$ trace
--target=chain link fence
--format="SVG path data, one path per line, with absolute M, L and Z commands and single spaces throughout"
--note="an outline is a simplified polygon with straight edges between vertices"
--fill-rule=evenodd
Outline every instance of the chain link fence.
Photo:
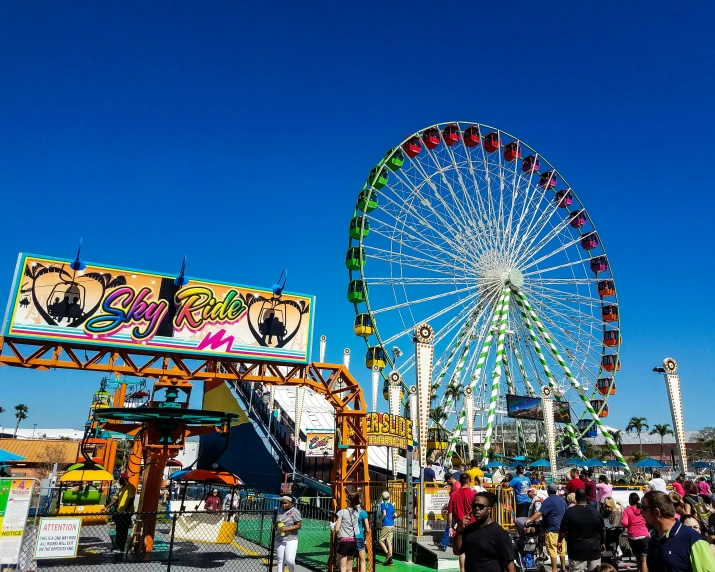
M 154 572 L 184 571 L 219 568 L 235 572 L 272 571 L 277 561 L 274 550 L 277 510 L 277 499 L 258 497 L 250 500 L 243 499 L 238 510 L 226 511 L 189 510 L 142 513 L 85 514 L 82 510 L 72 514 L 59 514 L 51 510 L 39 510 L 36 517 L 29 518 L 25 530 L 18 569 L 24 571 L 42 569 L 72 572 L 76 570 L 100 572 L 109 568 Z M 302 520 L 295 563 L 305 568 L 320 571 L 327 570 L 330 556 L 331 528 L 330 523 L 335 520 L 335 514 L 323 508 L 309 504 L 297 503 L 296 508 L 301 512 Z M 72 558 L 35 559 L 36 539 L 44 518 L 63 518 L 82 517 L 82 522 L 76 556 Z M 146 533 L 152 534 L 153 541 L 150 550 L 142 540 Z

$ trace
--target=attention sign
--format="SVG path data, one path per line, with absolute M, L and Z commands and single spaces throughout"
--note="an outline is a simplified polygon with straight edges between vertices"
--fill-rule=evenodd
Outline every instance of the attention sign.
M 368 444 L 375 446 L 383 446 L 392 447 L 400 449 L 407 449 L 408 445 L 412 445 L 412 420 L 404 417 L 383 413 L 368 413 L 366 417 L 367 423 L 367 428 Z
M 90 346 L 115 347 L 194 354 L 198 357 L 225 357 L 235 359 L 276 360 L 307 364 L 311 344 L 314 297 L 294 294 L 275 295 L 271 290 L 193 279 L 185 283 L 174 276 L 93 264 L 75 272 L 69 260 L 27 255 L 20 255 L 2 332 L 5 337 L 62 342 L 70 341 Z
M 63 518 L 41 518 L 38 528 L 37 540 L 34 555 L 35 559 L 72 558 L 76 557 L 80 535 L 82 518 Z

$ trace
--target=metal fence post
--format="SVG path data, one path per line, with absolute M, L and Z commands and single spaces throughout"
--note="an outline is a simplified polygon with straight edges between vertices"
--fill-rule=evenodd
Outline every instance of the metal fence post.
M 273 512 L 270 543 L 268 547 L 269 552 L 268 565 L 268 571 L 271 572 L 274 564 L 274 547 L 276 526 L 278 513 L 278 508 L 274 508 Z
M 170 538 L 168 557 L 167 564 L 167 572 L 171 571 L 172 558 L 174 545 L 175 532 L 176 520 L 176 513 L 173 513 L 172 518 L 172 524 Z

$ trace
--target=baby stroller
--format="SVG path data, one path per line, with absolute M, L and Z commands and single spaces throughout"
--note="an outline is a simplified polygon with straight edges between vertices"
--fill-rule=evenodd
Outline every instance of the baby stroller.
M 515 550 L 515 567 L 523 572 L 544 572 L 545 568 L 539 557 L 539 548 L 544 545 L 544 535 L 540 523 L 529 523 L 529 527 L 524 529 L 523 536 L 512 537 Z
M 602 562 L 610 564 L 617 569 L 621 558 L 620 553 L 620 538 L 624 531 L 624 527 L 616 526 L 612 527 L 606 528 L 606 550 L 602 555 Z

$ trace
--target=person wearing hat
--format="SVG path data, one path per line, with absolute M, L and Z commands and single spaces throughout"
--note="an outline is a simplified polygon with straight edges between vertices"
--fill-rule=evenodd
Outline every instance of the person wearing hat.
M 384 566 L 394 566 L 392 545 L 394 530 L 395 507 L 390 501 L 390 493 L 385 490 L 382 494 L 383 501 L 379 507 L 382 517 L 382 528 L 380 532 L 379 544 L 386 555 Z
M 557 563 L 557 558 L 560 559 L 561 566 L 561 570 L 565 572 L 566 568 L 565 549 L 564 542 L 559 542 L 559 532 L 561 527 L 561 523 L 567 508 L 567 504 L 563 497 L 558 495 L 558 486 L 554 483 L 549 483 L 547 487 L 548 496 L 542 503 L 538 511 L 527 519 L 524 526 L 527 527 L 530 523 L 535 522 L 541 519 L 545 534 L 545 541 L 547 553 L 551 560 L 552 572 L 557 572 L 558 568 Z
M 129 482 L 129 473 L 123 472 L 120 476 L 119 480 L 120 488 L 115 496 L 102 510 L 103 513 L 107 513 L 111 507 L 116 505 L 116 513 L 114 519 L 116 527 L 115 546 L 115 550 L 123 552 L 125 547 L 129 529 L 131 525 L 131 518 L 134 508 L 134 502 L 136 494 L 136 489 L 134 485 Z

